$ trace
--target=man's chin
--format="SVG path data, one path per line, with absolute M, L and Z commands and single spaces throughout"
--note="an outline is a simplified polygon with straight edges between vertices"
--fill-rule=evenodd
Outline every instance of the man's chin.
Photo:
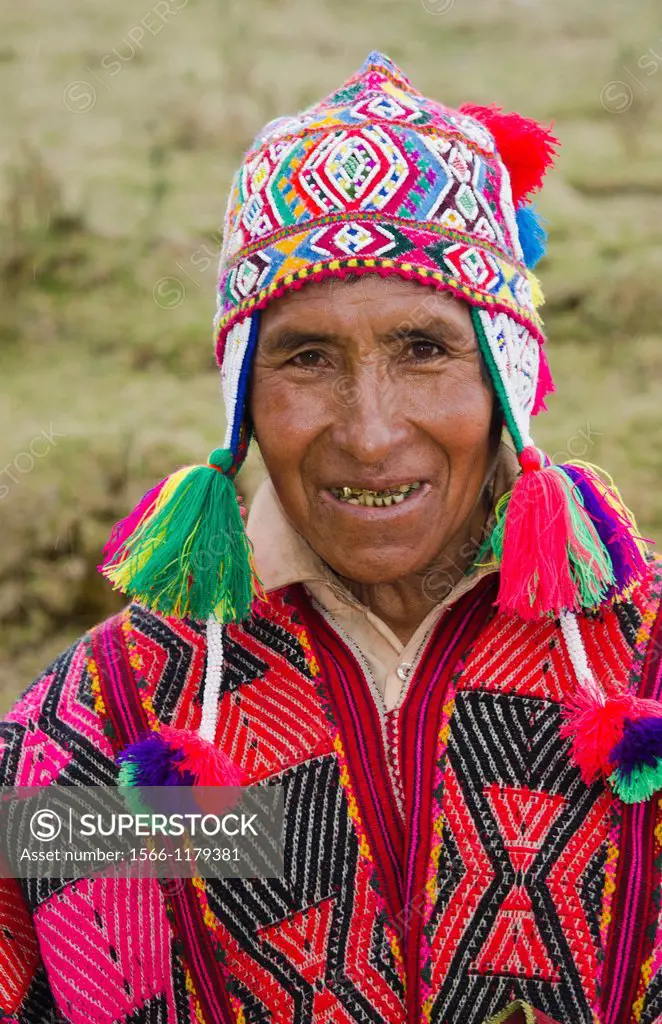
M 382 545 L 377 548 L 367 548 L 354 549 L 351 560 L 334 558 L 333 561 L 324 559 L 335 574 L 350 582 L 366 586 L 376 585 L 393 584 L 416 573 L 425 575 L 425 566 L 430 560 L 424 558 L 413 560 L 411 548 L 403 551 L 401 546 L 391 549 Z

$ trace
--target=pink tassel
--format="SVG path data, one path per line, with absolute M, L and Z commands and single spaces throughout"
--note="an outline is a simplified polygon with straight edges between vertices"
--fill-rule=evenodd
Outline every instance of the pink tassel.
M 537 620 L 549 612 L 558 613 L 563 610 L 579 610 L 582 605 L 577 579 L 571 570 L 569 550 L 574 528 L 570 510 L 568 481 L 552 467 L 542 468 L 542 454 L 536 448 L 525 448 L 519 456 L 523 471 L 515 484 L 504 515 L 500 584 L 498 603 L 500 611 L 529 620 Z M 590 528 L 590 522 L 583 509 L 576 507 L 575 516 L 584 517 L 584 525 Z
M 182 753 L 183 757 L 178 764 L 180 772 L 189 771 L 195 779 L 195 784 L 199 786 L 241 786 L 244 782 L 244 772 L 232 762 L 224 752 L 192 731 L 173 728 L 169 726 L 161 726 L 160 733 L 169 747 Z
M 626 695 L 620 695 L 608 698 L 604 704 L 599 703 L 583 690 L 579 690 L 573 697 L 568 707 L 563 710 L 565 720 L 560 731 L 562 737 L 571 737 L 572 741 L 571 751 L 573 760 L 580 769 L 583 781 L 588 785 L 602 774 L 609 775 L 613 767 L 609 761 L 609 754 L 622 737 L 625 718 L 629 716 L 632 709 L 632 698 Z
M 584 782 L 590 784 L 601 775 L 609 776 L 616 765 L 610 759 L 611 753 L 623 737 L 625 720 L 635 721 L 641 718 L 662 718 L 662 704 L 655 700 L 640 699 L 629 694 L 618 694 L 607 697 L 604 703 L 600 703 L 583 689 L 576 692 L 563 710 L 564 721 L 560 731 L 562 737 L 572 737 L 571 753 L 574 761 L 580 769 Z
M 164 478 L 144 495 L 129 515 L 115 524 L 103 551 L 103 559 L 100 568 L 114 560 L 116 554 L 123 545 L 125 541 L 137 528 L 144 518 L 148 516 L 158 498 L 160 492 L 165 483 L 167 478 Z
M 539 369 L 536 393 L 534 403 L 531 414 L 534 415 L 547 410 L 545 399 L 547 395 L 552 393 L 556 390 L 547 358 L 542 344 L 539 348 Z

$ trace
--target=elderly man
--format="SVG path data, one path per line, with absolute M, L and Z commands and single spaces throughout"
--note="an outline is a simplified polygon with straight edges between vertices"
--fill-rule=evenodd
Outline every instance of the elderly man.
M 528 203 L 553 158 L 557 140 L 535 122 L 492 108 L 451 109 L 423 97 L 385 56 L 373 53 L 343 88 L 297 117 L 277 119 L 262 131 L 235 178 L 225 224 L 216 333 L 227 416 L 226 440 L 205 465 L 183 468 L 155 487 L 114 531 L 104 555 L 103 573 L 134 599 L 123 612 L 89 631 L 34 682 L 0 728 L 3 784 L 283 784 L 285 795 L 285 870 L 282 878 L 198 879 L 174 890 L 153 879 L 86 879 L 51 890 L 4 881 L 0 917 L 0 1007 L 12 1022 L 332 1024 L 479 1024 L 509 1016 L 574 1024 L 651 1024 L 662 1015 L 662 933 L 658 924 L 662 807 L 662 713 L 658 606 L 662 581 L 618 495 L 590 465 L 553 465 L 530 439 L 529 421 L 553 386 L 541 346 L 540 288 L 530 269 L 544 250 L 544 233 Z M 269 470 L 244 525 L 232 481 L 254 436 Z

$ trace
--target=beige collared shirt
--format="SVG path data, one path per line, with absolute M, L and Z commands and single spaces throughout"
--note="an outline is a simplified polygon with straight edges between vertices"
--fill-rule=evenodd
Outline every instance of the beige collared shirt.
M 256 571 L 267 592 L 298 582 L 303 583 L 308 591 L 331 616 L 340 629 L 360 650 L 368 664 L 375 684 L 388 711 L 394 708 L 404 694 L 404 685 L 428 636 L 444 610 L 475 586 L 482 577 L 492 570 L 486 567 L 477 569 L 468 577 L 463 577 L 429 612 L 405 645 L 389 626 L 351 593 L 289 521 L 277 496 L 271 479 L 268 475 L 256 490 L 247 519 L 246 531 L 253 544 Z M 517 472 L 517 461 L 511 449 L 501 444 L 495 484 L 495 498 L 499 497 L 511 487 Z

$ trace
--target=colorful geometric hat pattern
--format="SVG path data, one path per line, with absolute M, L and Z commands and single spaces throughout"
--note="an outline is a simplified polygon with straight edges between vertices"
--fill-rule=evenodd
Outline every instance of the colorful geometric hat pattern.
M 512 427 L 526 446 L 529 416 L 544 407 L 544 395 L 553 387 L 545 361 L 541 367 L 542 322 L 536 308 L 543 300 L 539 285 L 524 260 L 515 207 L 526 203 L 526 193 L 539 184 L 557 141 L 539 125 L 510 114 L 499 122 L 524 148 L 525 170 L 514 177 L 519 193 L 513 196 L 511 177 L 499 154 L 493 134 L 476 116 L 449 108 L 422 96 L 386 56 L 372 52 L 358 73 L 328 97 L 297 116 L 275 119 L 261 132 L 234 178 L 225 219 L 216 322 L 216 354 L 223 371 L 225 398 L 229 419 L 226 443 L 234 452 L 239 441 L 237 419 L 243 417 L 241 367 L 250 348 L 251 316 L 281 294 L 308 281 L 359 273 L 395 274 L 453 293 L 481 311 L 482 330 L 511 401 Z M 482 110 L 485 120 L 498 123 L 498 111 Z

